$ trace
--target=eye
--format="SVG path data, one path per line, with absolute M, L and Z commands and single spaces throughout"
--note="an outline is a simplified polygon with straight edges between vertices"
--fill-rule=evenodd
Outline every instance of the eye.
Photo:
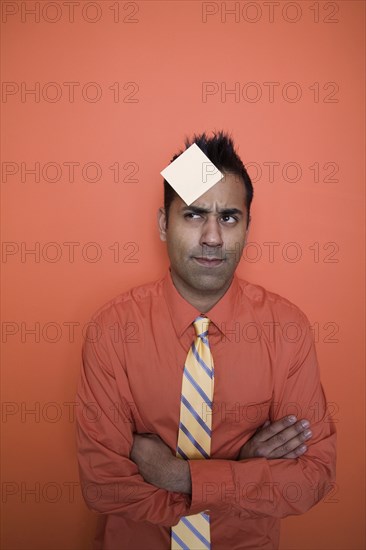
M 185 213 L 184 216 L 185 219 L 197 219 L 201 217 L 199 214 L 191 212 L 187 212 L 189 213 Z
M 237 222 L 238 220 L 239 219 L 235 216 L 225 215 L 220 218 L 225 222 L 223 223 L 233 224 Z

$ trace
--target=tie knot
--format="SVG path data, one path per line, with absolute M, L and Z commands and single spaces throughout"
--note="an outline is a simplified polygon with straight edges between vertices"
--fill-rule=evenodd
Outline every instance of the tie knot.
M 206 337 L 208 333 L 208 328 L 210 321 L 207 317 L 202 317 L 200 316 L 195 319 L 193 323 L 196 333 L 197 337 Z

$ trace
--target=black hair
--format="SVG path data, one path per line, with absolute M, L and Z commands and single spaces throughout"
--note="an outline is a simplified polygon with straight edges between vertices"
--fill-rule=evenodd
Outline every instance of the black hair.
M 242 161 L 235 150 L 234 144 L 232 138 L 227 134 L 222 131 L 217 132 L 213 132 L 213 137 L 209 138 L 205 132 L 199 135 L 194 134 L 191 140 L 186 137 L 185 142 L 185 150 L 194 143 L 198 146 L 215 166 L 222 172 L 230 172 L 240 177 L 244 184 L 246 192 L 245 199 L 248 215 L 247 225 L 249 224 L 250 218 L 250 208 L 253 197 L 253 185 Z M 168 226 L 169 209 L 173 201 L 177 194 L 168 182 L 164 178 L 164 206 L 166 214 L 166 221 Z M 185 151 L 181 150 L 180 152 L 174 155 L 170 162 L 175 160 Z

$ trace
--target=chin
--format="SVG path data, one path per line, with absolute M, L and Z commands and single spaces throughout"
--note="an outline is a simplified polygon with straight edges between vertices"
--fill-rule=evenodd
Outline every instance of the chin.
M 204 291 L 218 291 L 222 289 L 228 282 L 232 278 L 230 277 L 220 276 L 216 275 L 204 274 L 198 275 L 192 280 L 192 284 L 197 290 Z

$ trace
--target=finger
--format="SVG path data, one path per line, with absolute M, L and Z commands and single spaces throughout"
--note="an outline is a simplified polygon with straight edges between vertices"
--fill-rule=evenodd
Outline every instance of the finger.
M 302 444 L 292 451 L 281 457 L 282 458 L 297 458 L 303 455 L 308 449 L 308 447 L 304 444 Z
M 266 427 L 262 429 L 259 433 L 254 436 L 257 442 L 266 441 L 273 437 L 275 435 L 286 429 L 290 426 L 294 425 L 298 419 L 294 415 L 290 415 L 272 423 Z
M 262 430 L 267 427 L 271 423 L 270 420 L 266 420 L 264 424 L 260 426 L 256 429 L 256 433 L 260 432 Z
M 276 447 L 269 454 L 268 458 L 282 458 L 287 454 L 294 451 L 296 448 L 301 446 L 304 442 L 309 440 L 312 436 L 311 430 L 306 429 L 291 439 L 285 439 L 289 436 L 285 432 L 289 431 L 287 430 L 283 431 L 282 433 L 278 434 L 272 438 L 275 442 Z M 278 446 L 277 442 L 281 440 L 284 442 Z M 267 441 L 267 445 L 273 444 L 272 439 L 270 444 Z
M 303 432 L 307 431 L 310 425 L 309 420 L 303 419 L 275 433 L 265 441 L 274 449 L 286 443 L 295 437 Z M 273 424 L 265 429 L 265 432 L 272 431 Z

